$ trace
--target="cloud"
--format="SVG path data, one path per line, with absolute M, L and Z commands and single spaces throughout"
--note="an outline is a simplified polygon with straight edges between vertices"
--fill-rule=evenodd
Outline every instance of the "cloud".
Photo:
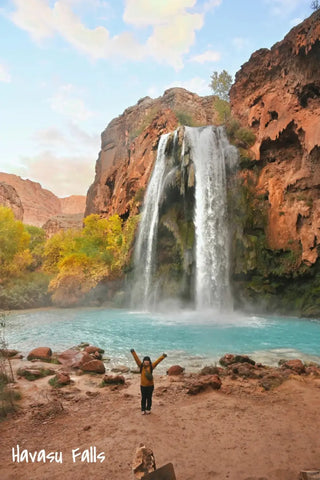
M 214 10 L 217 7 L 222 3 L 222 0 L 209 0 L 204 4 L 203 8 L 203 11 L 206 12 Z
M 178 69 L 183 66 L 182 59 L 183 55 L 188 52 L 195 39 L 195 32 L 203 27 L 204 13 L 190 13 L 187 9 L 195 6 L 197 0 L 160 0 L 125 0 L 125 8 L 123 18 L 126 23 L 137 28 L 151 27 L 151 33 L 144 43 L 139 43 L 131 32 L 125 31 L 112 37 L 107 29 L 103 26 L 98 26 L 92 29 L 86 27 L 72 9 L 76 3 L 83 3 L 75 0 L 57 0 L 51 9 L 49 0 L 12 0 L 17 9 L 12 13 L 11 18 L 15 24 L 29 33 L 34 40 L 40 42 L 58 34 L 80 52 L 95 60 L 113 57 L 135 60 L 141 60 L 148 57 L 152 57 L 161 63 L 166 63 Z M 209 2 L 211 5 L 218 4 L 218 0 Z
M 32 137 L 33 141 L 42 149 L 44 148 L 54 152 L 61 151 L 68 152 L 68 154 L 73 154 L 76 152 L 85 152 L 95 158 L 96 157 L 100 147 L 100 135 L 88 133 L 72 122 L 70 122 L 65 130 L 60 130 L 54 127 L 50 127 L 46 129 L 40 130 L 34 133 Z
M 198 77 L 194 77 L 194 78 L 187 80 L 181 81 L 177 81 L 173 82 L 164 89 L 164 90 L 175 87 L 179 87 L 184 88 L 199 95 L 208 95 L 212 94 L 212 92 L 208 84 L 208 80 Z
M 18 173 L 24 177 L 29 178 L 40 183 L 43 187 L 48 189 L 60 197 L 68 196 L 72 194 L 77 195 L 85 195 L 94 178 L 95 161 L 91 158 L 87 156 L 58 156 L 49 151 L 44 151 L 33 157 L 25 157 L 22 159 L 24 166 Z
M 216 62 L 220 60 L 221 56 L 220 52 L 215 51 L 211 50 L 210 50 L 198 55 L 196 55 L 190 58 L 190 61 L 195 62 L 202 64 L 208 62 Z
M 86 108 L 84 101 L 79 97 L 79 93 L 76 87 L 71 84 L 67 84 L 60 87 L 58 91 L 54 96 L 49 99 L 50 105 L 52 110 L 58 113 L 70 118 L 74 121 L 81 122 L 86 120 L 93 116 L 94 116 L 94 112 L 92 112 Z
M 0 65 L 0 82 L 9 83 L 11 82 L 11 76 L 7 69 L 5 65 L 1 64 Z

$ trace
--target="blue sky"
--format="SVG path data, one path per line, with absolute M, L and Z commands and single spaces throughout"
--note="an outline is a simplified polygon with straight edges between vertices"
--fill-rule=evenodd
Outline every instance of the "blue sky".
M 111 120 L 146 95 L 156 98 L 171 86 L 181 86 L 201 95 L 211 94 L 209 86 L 211 72 L 225 70 L 234 75 L 256 49 L 271 46 L 282 39 L 289 30 L 311 14 L 311 0 L 0 0 L 0 171 L 16 174 L 39 182 L 59 196 L 86 193 L 94 178 L 94 169 L 100 146 L 100 134 Z

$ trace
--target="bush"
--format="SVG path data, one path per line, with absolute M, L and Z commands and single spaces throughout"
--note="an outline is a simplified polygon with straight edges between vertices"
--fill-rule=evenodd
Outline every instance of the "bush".
M 7 284 L 0 286 L 0 307 L 6 310 L 14 309 L 33 308 L 41 306 L 47 306 L 51 304 L 50 297 L 48 293 L 48 287 L 50 278 L 47 274 L 40 272 L 31 272 L 26 274 L 22 277 L 12 279 Z

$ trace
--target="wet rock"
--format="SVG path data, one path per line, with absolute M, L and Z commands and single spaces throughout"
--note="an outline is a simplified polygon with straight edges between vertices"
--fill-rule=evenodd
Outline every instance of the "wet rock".
M 187 393 L 191 395 L 195 395 L 209 388 L 216 390 L 220 390 L 222 383 L 220 377 L 217 375 L 207 375 L 205 376 L 201 376 L 191 382 L 187 387 Z
M 105 375 L 103 379 L 103 383 L 105 384 L 112 385 L 121 385 L 125 384 L 125 378 L 121 375 Z
M 51 362 L 52 352 L 51 348 L 47 347 L 39 347 L 34 349 L 28 354 L 27 359 L 28 360 L 30 361 L 36 359 L 41 359 L 41 360 Z
M 221 365 L 226 367 L 232 364 L 239 363 L 248 363 L 254 365 L 255 365 L 255 361 L 250 358 L 246 355 L 245 355 L 225 354 L 224 356 L 220 358 L 219 362 Z
M 167 375 L 171 376 L 175 376 L 183 374 L 183 373 L 185 369 L 182 367 L 178 365 L 173 365 L 175 366 L 171 366 L 167 371 Z
M 99 354 L 103 354 L 104 352 L 104 350 L 98 347 L 90 345 L 86 346 L 85 345 L 84 351 L 90 354 L 95 354 L 97 352 Z

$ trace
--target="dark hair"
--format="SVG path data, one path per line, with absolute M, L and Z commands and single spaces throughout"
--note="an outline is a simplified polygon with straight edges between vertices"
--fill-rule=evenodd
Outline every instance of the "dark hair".
M 142 372 L 143 364 L 145 360 L 150 362 L 150 364 L 151 374 L 153 371 L 153 369 L 151 360 L 149 356 L 145 356 L 143 359 L 143 360 L 140 366 L 140 372 Z

